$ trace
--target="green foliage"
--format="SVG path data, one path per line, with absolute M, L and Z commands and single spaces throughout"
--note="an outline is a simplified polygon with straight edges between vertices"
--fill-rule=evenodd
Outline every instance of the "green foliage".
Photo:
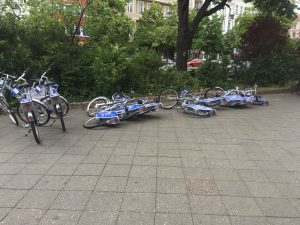
M 294 10 L 295 6 L 290 0 L 275 0 L 277 1 L 271 0 L 245 0 L 245 2 L 253 2 L 255 8 L 256 8 L 262 12 L 271 15 L 273 15 L 285 17 L 291 19 L 293 19 L 295 16 Z
M 286 59 L 282 59 L 280 54 L 275 54 L 268 56 L 260 56 L 256 58 L 251 62 L 251 66 L 248 68 L 244 68 L 244 70 L 241 70 L 241 81 L 247 84 L 252 85 L 256 83 L 262 86 L 267 86 L 271 84 L 279 84 L 283 85 L 287 81 L 289 80 L 290 72 L 289 67 L 290 62 Z
M 187 89 L 191 91 L 198 91 L 200 87 L 198 79 L 197 80 L 194 76 L 193 78 L 190 73 L 183 71 L 177 71 L 177 70 L 173 68 L 166 71 L 161 71 L 161 75 L 157 78 L 156 88 L 158 91 L 171 87 L 177 90 L 180 90 Z
M 207 18 L 209 17 L 204 18 L 197 31 L 198 31 L 193 40 L 193 48 L 196 49 L 200 49 L 210 56 L 213 56 L 219 53 L 219 54 L 224 52 L 224 39 L 222 31 L 222 23 L 223 19 L 222 18 L 217 16 L 213 16 L 212 18 Z
M 220 86 L 225 88 L 229 87 L 229 84 L 227 78 L 227 74 L 226 67 L 227 63 L 221 63 L 213 61 L 208 60 L 202 65 L 199 68 L 196 72 L 195 75 L 199 80 L 202 86 L 205 87 L 209 87 Z
M 233 48 L 240 48 L 241 46 L 241 35 L 246 32 L 246 31 L 248 27 L 252 22 L 255 19 L 256 15 L 252 13 L 248 12 L 241 14 L 237 19 L 233 28 L 225 34 L 225 42 L 228 54 L 229 53 L 231 53 Z
M 125 89 L 129 90 L 131 89 L 137 92 L 143 93 L 147 94 L 147 93 L 155 91 L 155 85 L 156 79 L 159 75 L 159 68 L 161 65 L 161 59 L 159 54 L 155 50 L 143 48 L 134 54 L 131 59 L 127 69 L 126 70 L 126 75 L 123 81 L 127 81 L 127 87 L 123 86 Z
M 175 50 L 175 46 L 177 31 L 177 19 L 176 6 L 171 6 L 169 14 L 166 18 L 163 15 L 162 10 L 160 5 L 156 3 L 152 3 L 150 9 L 144 11 L 141 18 L 137 22 L 137 27 L 134 36 L 133 44 L 141 48 L 145 47 L 157 49 L 159 51 L 164 54 L 168 54 L 172 56 Z
M 128 60 L 126 58 L 126 53 L 121 49 L 114 47 L 109 48 L 104 46 L 106 45 L 102 45 L 97 48 L 95 58 L 91 68 L 92 75 L 95 81 L 93 85 L 95 91 L 93 92 L 94 96 L 101 95 L 111 96 L 115 91 L 122 90 L 120 85 L 122 85 L 121 81 L 123 78 L 125 70 L 128 64 Z
M 119 0 L 109 1 L 97 0 L 93 0 L 92 5 L 86 10 L 86 14 L 88 17 L 85 27 L 87 34 L 89 35 L 92 42 L 97 43 L 106 42 L 112 45 L 119 45 L 128 42 L 131 33 L 134 25 L 132 21 L 129 17 L 124 14 L 124 10 L 126 2 Z

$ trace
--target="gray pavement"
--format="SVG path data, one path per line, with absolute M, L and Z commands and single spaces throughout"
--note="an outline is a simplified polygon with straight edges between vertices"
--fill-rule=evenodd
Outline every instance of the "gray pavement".
M 25 129 L 11 125 L 6 116 L 0 115 L 0 224 L 19 225 L 52 225 L 183 225 L 300 225 L 300 97 L 287 94 L 268 95 L 270 106 L 256 106 L 240 109 L 219 108 L 217 116 L 209 118 L 196 118 L 173 110 L 154 113 L 129 121 L 123 121 L 118 128 L 103 128 L 96 130 L 85 130 L 81 125 L 87 118 L 82 110 L 72 110 L 66 120 L 67 132 L 62 134 L 58 122 L 52 127 L 40 128 L 42 144 L 36 145 L 31 134 L 24 138 Z

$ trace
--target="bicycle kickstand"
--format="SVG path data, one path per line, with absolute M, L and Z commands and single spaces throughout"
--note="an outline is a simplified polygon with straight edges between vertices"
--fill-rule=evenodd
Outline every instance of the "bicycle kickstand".
M 32 130 L 30 127 L 29 131 L 25 134 L 25 137 L 29 136 L 28 135 Z
M 50 127 L 56 122 L 57 118 L 57 116 L 54 120 L 49 126 Z

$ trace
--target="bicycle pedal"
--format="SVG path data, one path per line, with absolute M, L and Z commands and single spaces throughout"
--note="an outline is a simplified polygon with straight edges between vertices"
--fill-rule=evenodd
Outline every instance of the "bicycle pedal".
M 29 124 L 23 124 L 23 128 L 28 128 L 29 126 Z

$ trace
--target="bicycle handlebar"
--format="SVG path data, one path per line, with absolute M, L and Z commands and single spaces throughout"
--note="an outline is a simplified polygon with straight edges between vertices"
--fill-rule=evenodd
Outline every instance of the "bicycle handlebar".
M 45 78 L 46 79 L 47 79 L 49 78 L 45 76 L 50 70 L 52 68 L 49 67 L 41 76 L 40 80 L 41 80 Z
M 1 72 L 0 73 L 0 74 L 5 75 L 8 79 L 10 77 L 14 79 L 17 77 Z
M 26 78 L 25 80 L 24 77 L 26 74 L 26 73 L 29 69 L 29 66 L 22 74 L 21 76 L 17 78 L 15 82 L 19 82 L 17 81 L 21 80 L 23 81 L 26 82 Z

